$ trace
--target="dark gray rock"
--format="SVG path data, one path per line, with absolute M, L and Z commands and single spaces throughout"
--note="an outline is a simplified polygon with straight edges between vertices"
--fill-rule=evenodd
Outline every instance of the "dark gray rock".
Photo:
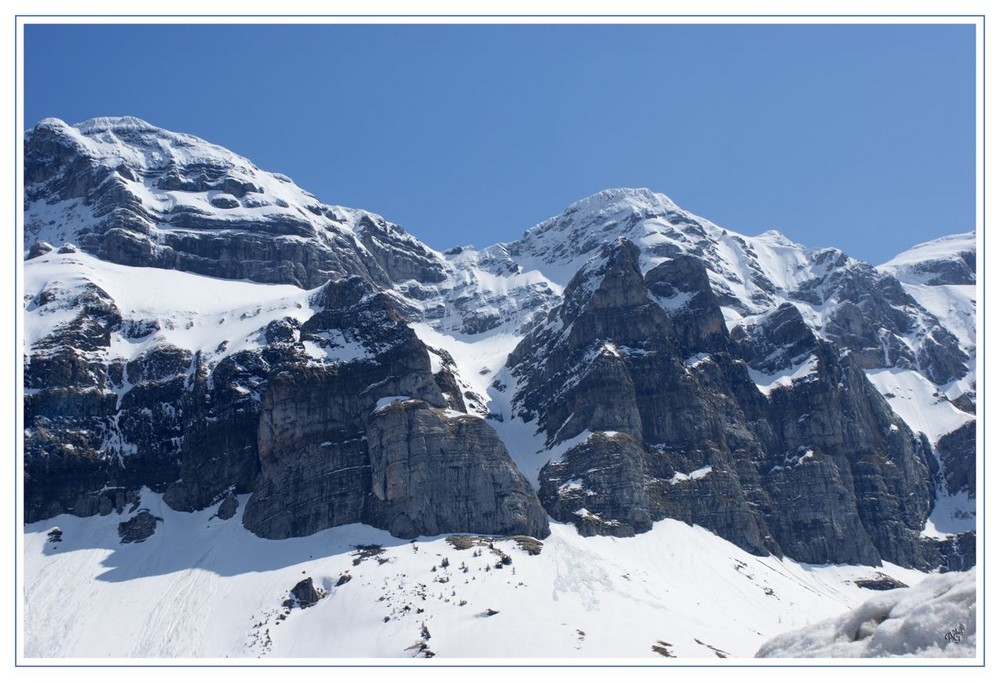
M 261 472 L 243 517 L 245 526 L 262 537 L 279 538 L 309 534 L 338 524 L 367 522 L 404 537 L 449 532 L 481 532 L 547 534 L 544 512 L 492 429 L 477 417 L 448 417 L 439 409 L 449 405 L 442 393 L 442 383 L 457 395 L 453 378 L 432 375 L 428 349 L 407 326 L 388 297 L 374 292 L 361 278 L 332 283 L 320 294 L 324 309 L 302 325 L 302 337 L 318 342 L 341 338 L 365 349 L 366 354 L 319 366 L 300 359 L 287 364 L 269 377 L 262 404 L 258 437 Z M 413 399 L 374 410 L 381 397 L 404 396 Z
M 938 453 L 947 492 L 951 495 L 965 493 L 971 498 L 975 498 L 976 490 L 976 421 L 971 421 L 956 430 L 941 437 L 937 443 Z
M 290 592 L 295 604 L 303 609 L 313 606 L 324 596 L 314 585 L 311 577 L 307 577 L 296 584 Z
M 147 510 L 140 510 L 135 516 L 128 520 L 120 523 L 118 527 L 118 533 L 122 544 L 135 543 L 139 543 L 143 542 L 155 533 L 157 523 L 164 520 L 153 515 Z
M 857 586 L 866 589 L 878 591 L 885 591 L 908 587 L 906 584 L 883 573 L 878 572 L 875 577 L 866 579 L 857 579 L 854 581 Z
M 827 338 L 854 352 L 861 365 L 866 368 L 895 367 L 918 370 L 938 385 L 966 376 L 969 357 L 961 348 L 959 340 L 930 313 L 922 308 L 903 288 L 901 283 L 892 275 L 880 272 L 868 264 L 857 262 L 850 264 L 845 262 L 842 267 L 832 268 L 822 277 L 802 283 L 790 296 L 794 299 L 818 305 L 831 300 L 839 301 L 840 305 L 833 308 L 824 325 L 824 332 Z M 919 337 L 916 352 L 903 339 L 918 328 L 926 331 Z
M 794 305 L 786 303 L 780 306 L 766 317 L 762 323 L 749 327 L 741 326 L 736 328 L 732 335 L 733 341 L 737 344 L 740 357 L 752 368 L 768 375 L 775 374 L 787 368 L 798 365 L 818 348 L 818 339 L 805 323 L 802 316 Z
M 227 520 L 234 517 L 238 510 L 239 504 L 237 497 L 230 492 L 220 504 L 217 511 L 217 517 L 223 520 Z
M 585 442 L 570 449 L 561 459 L 547 463 L 542 469 L 539 476 L 540 485 L 539 498 L 553 518 L 562 522 L 575 524 L 582 535 L 608 535 L 626 537 L 649 530 L 652 526 L 646 484 L 646 454 L 638 440 L 624 433 L 596 433 Z
M 943 539 L 924 538 L 922 546 L 926 562 L 930 569 L 937 570 L 944 572 L 970 570 L 976 566 L 977 559 L 976 548 L 976 534 L 972 532 L 967 532 Z
M 751 552 L 785 554 L 809 562 L 895 563 L 921 567 L 968 565 L 969 538 L 934 544 L 919 537 L 930 507 L 934 460 L 868 383 L 863 368 L 914 367 L 939 384 L 966 375 L 968 358 L 950 333 L 890 276 L 832 250 L 810 252 L 808 268 L 822 274 L 790 294 L 797 301 L 830 307 L 821 342 L 792 305 L 781 306 L 729 335 L 720 305 L 758 314 L 785 296 L 760 268 L 749 240 L 726 234 L 727 244 L 747 257 L 745 270 L 737 275 L 720 257 L 708 225 L 645 191 L 603 192 L 615 205 L 589 199 L 529 232 L 522 241 L 477 252 L 449 251 L 450 265 L 393 224 L 367 213 L 323 205 L 307 195 L 292 204 L 267 193 L 275 177 L 212 147 L 196 163 L 170 149 L 206 143 L 129 118 L 92 121 L 73 131 L 59 121 L 46 120 L 25 136 L 26 242 L 28 258 L 52 253 L 40 236 L 122 264 L 185 270 L 213 276 L 319 287 L 311 320 L 280 319 L 258 331 L 263 347 L 212 360 L 161 343 L 131 362 L 107 361 L 112 333 L 140 342 L 160 329 L 157 320 L 128 320 L 101 287 L 48 284 L 25 302 L 29 310 L 53 310 L 71 320 L 28 349 L 25 367 L 25 519 L 30 522 L 66 512 L 81 515 L 121 513 L 147 485 L 177 510 L 203 509 L 225 496 L 219 517 L 235 515 L 237 494 L 252 493 L 242 520 L 263 537 L 285 538 L 351 522 L 373 523 L 400 536 L 461 532 L 546 534 L 545 514 L 489 425 L 462 412 L 485 414 L 489 408 L 467 390 L 450 355 L 425 346 L 403 320 L 420 316 L 467 335 L 520 325 L 526 336 L 510 358 L 516 414 L 538 423 L 551 446 L 585 436 L 540 472 L 540 495 L 549 513 L 589 534 L 631 535 L 667 517 L 704 526 Z M 597 254 L 566 287 L 563 301 L 545 284 L 518 283 L 512 291 L 482 290 L 477 272 L 503 276 L 518 272 L 521 255 L 563 265 L 589 252 Z M 942 476 L 949 493 L 975 490 L 975 427 L 965 427 L 938 442 Z M 96 157 L 78 140 L 112 135 L 128 148 L 161 150 L 160 166 Z M 41 200 L 51 205 L 66 201 L 93 219 L 86 229 L 64 234 L 32 213 Z M 669 238 L 643 250 L 616 237 L 654 218 L 669 223 Z M 161 191 L 200 193 L 170 210 L 150 207 L 133 186 L 140 181 Z M 938 267 L 941 282 L 967 283 L 976 262 L 973 253 Z M 811 372 L 762 394 L 751 377 L 777 375 L 799 367 Z M 266 207 L 255 219 L 233 208 Z M 548 229 L 565 232 L 566 240 L 543 238 Z M 974 393 L 959 403 L 974 412 Z M 433 375 L 428 352 L 441 362 Z M 403 399 L 376 409 L 383 398 Z
M 625 535 L 646 530 L 654 520 L 673 518 L 701 525 L 751 552 L 785 554 L 802 561 L 877 564 L 883 558 L 908 566 L 926 566 L 918 537 L 929 512 L 932 491 L 926 451 L 875 390 L 854 358 L 817 339 L 794 306 L 785 305 L 729 338 L 703 268 L 691 258 L 673 258 L 640 278 L 638 252 L 629 242 L 620 240 L 583 268 L 566 289 L 565 302 L 510 355 L 511 372 L 519 382 L 514 401 L 524 419 L 537 418 L 553 444 L 590 431 L 589 438 L 541 470 L 540 497 L 552 516 L 575 523 L 583 533 Z M 813 369 L 804 377 L 763 395 L 750 378 L 749 367 L 771 376 L 803 365 Z
M 222 193 L 212 196 L 210 200 L 211 205 L 217 208 L 227 209 L 240 207 L 240 202 L 234 195 Z
M 53 251 L 54 247 L 47 242 L 40 240 L 33 243 L 29 249 L 27 259 L 33 259 L 49 253 Z
M 376 525 L 385 528 L 398 537 L 411 537 L 456 532 L 515 534 L 544 537 L 549 533 L 545 513 L 528 483 L 517 469 L 495 432 L 480 418 L 466 415 L 449 417 L 443 410 L 434 409 L 422 400 L 395 401 L 375 411 L 369 421 L 366 432 L 371 465 L 371 487 L 375 497 L 372 514 Z
M 927 451 L 871 385 L 852 354 L 844 354 L 829 344 L 820 343 L 816 352 L 816 369 L 810 380 L 797 382 L 787 389 L 772 391 L 769 409 L 774 432 L 781 435 L 783 459 L 772 458 L 772 466 L 786 467 L 811 461 L 800 459 L 811 450 L 813 458 L 830 457 L 837 466 L 842 490 L 830 490 L 833 499 L 847 505 L 849 514 L 841 521 L 828 517 L 838 530 L 829 530 L 830 537 L 844 536 L 857 553 L 841 561 L 853 561 L 856 556 L 871 556 L 851 517 L 856 514 L 880 557 L 899 564 L 918 567 L 924 565 L 919 549 L 919 536 L 930 511 L 933 494 Z M 794 496 L 780 495 L 774 490 L 772 497 L 778 505 L 788 507 L 783 517 L 794 524 L 799 513 Z M 832 477 L 816 478 L 815 484 L 828 485 Z M 820 507 L 827 503 L 812 498 L 812 505 Z M 775 536 L 784 535 L 778 523 Z M 787 553 L 793 557 L 797 554 L 788 548 Z
M 728 344 L 728 334 L 725 321 L 703 263 L 693 256 L 679 254 L 651 269 L 643 278 L 647 293 L 662 306 L 670 319 L 674 353 L 684 358 L 697 352 L 710 353 L 725 350 Z

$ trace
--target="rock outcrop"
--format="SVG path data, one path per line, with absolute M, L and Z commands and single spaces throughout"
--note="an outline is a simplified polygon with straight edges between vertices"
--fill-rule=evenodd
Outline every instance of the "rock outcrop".
M 272 375 L 263 399 L 259 433 L 261 474 L 243 516 L 245 526 L 254 532 L 270 539 L 297 536 L 345 523 L 368 522 L 401 537 L 463 531 L 548 535 L 544 512 L 494 432 L 478 416 L 447 416 L 447 402 L 432 372 L 428 350 L 398 314 L 387 296 L 375 293 L 359 278 L 329 284 L 324 291 L 324 310 L 303 325 L 303 333 L 315 339 L 339 338 L 359 353 L 349 360 L 312 367 L 291 365 Z
M 421 400 L 392 401 L 376 410 L 369 419 L 366 432 L 371 465 L 371 487 L 374 494 L 372 517 L 376 526 L 385 528 L 398 537 L 443 534 L 454 528 L 463 528 L 475 533 L 522 534 L 543 538 L 549 534 L 546 516 L 528 482 L 517 469 L 494 430 L 481 418 L 432 408 Z
M 942 473 L 945 483 L 945 488 L 949 494 L 954 495 L 961 493 L 974 498 L 976 494 L 976 421 L 970 421 L 954 431 L 943 436 L 937 442 L 938 455 L 942 466 Z
M 662 263 L 642 277 L 637 247 L 620 240 L 588 264 L 568 285 L 564 303 L 510 355 L 511 373 L 519 380 L 515 399 L 524 420 L 537 419 L 553 445 L 575 438 L 585 439 L 541 470 L 541 499 L 555 519 L 575 522 L 582 532 L 618 535 L 640 532 L 660 518 L 675 518 L 707 527 L 753 553 L 782 552 L 802 561 L 876 564 L 881 557 L 906 565 L 925 566 L 918 536 L 930 507 L 932 492 L 924 448 L 871 386 L 854 357 L 818 340 L 792 305 L 784 306 L 730 338 L 704 269 L 686 256 Z
M 135 516 L 126 521 L 122 522 L 117 526 L 121 544 L 136 543 L 140 543 L 145 541 L 155 533 L 157 524 L 161 519 L 153 515 L 147 510 L 140 510 Z

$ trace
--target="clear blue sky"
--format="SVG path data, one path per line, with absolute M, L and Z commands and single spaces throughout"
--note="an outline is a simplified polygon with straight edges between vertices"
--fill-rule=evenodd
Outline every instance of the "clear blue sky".
M 435 247 L 508 241 L 587 194 L 609 187 L 643 186 L 665 193 L 682 206 L 732 230 L 752 235 L 773 228 L 808 246 L 836 246 L 876 264 L 917 242 L 974 228 L 975 211 L 975 40 L 972 26 L 749 26 L 322 26 L 28 25 L 25 30 L 25 125 L 53 115 L 72 123 L 100 115 L 135 115 L 168 129 L 191 133 L 245 155 L 262 168 L 283 172 L 324 201 L 376 211 Z

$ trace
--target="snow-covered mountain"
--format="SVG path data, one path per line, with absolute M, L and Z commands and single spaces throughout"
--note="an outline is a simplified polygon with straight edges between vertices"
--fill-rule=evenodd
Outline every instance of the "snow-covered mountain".
M 287 642 L 227 625 L 212 644 L 184 640 L 155 650 L 163 655 L 405 655 L 433 650 L 440 655 L 543 655 L 543 644 L 559 655 L 642 655 L 619 637 L 563 642 L 547 624 L 531 628 L 532 608 L 516 606 L 507 624 L 525 637 L 477 650 L 460 631 L 467 614 L 450 608 L 471 596 L 441 594 L 443 606 L 397 605 L 386 621 L 356 600 L 431 598 L 409 557 L 435 552 L 460 563 L 469 559 L 439 538 L 448 533 L 533 536 L 546 542 L 528 580 L 477 585 L 472 594 L 528 604 L 562 593 L 585 612 L 612 613 L 637 600 L 649 605 L 648 621 L 698 619 L 702 598 L 675 608 L 660 605 L 666 593 L 614 577 L 658 570 L 638 557 L 667 538 L 705 548 L 699 563 L 659 569 L 678 579 L 701 572 L 740 577 L 717 600 L 776 598 L 780 624 L 793 628 L 792 602 L 809 603 L 808 623 L 861 602 L 859 588 L 832 587 L 824 575 L 867 576 L 881 563 L 909 584 L 931 569 L 967 569 L 975 563 L 975 239 L 966 234 L 921 245 L 876 268 L 831 249 L 807 249 L 772 231 L 752 238 L 716 226 L 647 189 L 613 189 L 585 198 L 506 244 L 437 252 L 374 213 L 321 203 L 282 174 L 268 173 L 226 149 L 131 118 L 101 118 L 73 126 L 48 118 L 26 133 L 24 271 L 26 575 L 31 655 L 76 655 L 86 643 L 84 618 L 62 649 L 55 636 L 65 625 L 43 597 L 67 574 L 103 583 L 108 559 L 128 569 L 110 582 L 175 624 L 203 617 L 131 588 L 135 580 L 181 580 L 190 591 L 250 590 L 266 612 L 242 614 L 245 619 L 327 627 L 333 599 L 304 612 L 263 603 L 296 573 L 314 571 L 327 596 L 348 595 L 361 621 L 336 632 L 395 633 L 388 649 L 327 645 L 299 633 Z M 639 647 L 651 655 L 750 655 L 776 628 L 770 617 L 742 615 L 725 627 L 725 645 L 700 637 L 690 647 L 668 632 Z M 354 545 L 384 544 L 395 574 L 381 561 L 361 561 L 350 584 L 335 585 Z M 429 644 L 411 610 L 446 622 L 452 647 Z M 793 579 L 780 590 L 746 573 L 752 562 Z M 280 567 L 256 555 L 270 548 L 298 548 Z M 616 621 L 581 615 L 575 628 L 588 633 Z M 109 655 L 149 651 L 137 635 Z M 224 535 L 233 557 L 200 552 Z M 858 566 L 805 573 L 798 562 Z M 636 551 L 635 566 L 621 567 L 615 553 Z M 605 598 L 589 600 L 595 579 L 609 590 Z M 419 631 L 423 646 L 392 648 Z M 45 539 L 54 522 L 63 530 L 59 543 Z M 159 565 L 159 552 L 191 559 Z M 436 538 L 403 546 L 390 538 Z

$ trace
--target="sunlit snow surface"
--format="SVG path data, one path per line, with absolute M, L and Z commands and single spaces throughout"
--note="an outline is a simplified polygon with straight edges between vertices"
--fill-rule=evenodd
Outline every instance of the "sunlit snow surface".
M 154 535 L 140 544 L 120 544 L 116 526 L 128 515 L 84 518 L 64 516 L 26 526 L 24 563 L 25 601 L 23 639 L 25 657 L 308 657 L 399 658 L 417 655 L 423 627 L 431 634 L 425 645 L 439 657 L 569 658 L 618 657 L 665 661 L 655 647 L 681 658 L 751 657 L 768 638 L 856 608 L 873 593 L 855 586 L 853 579 L 875 577 L 876 568 L 812 565 L 750 555 L 705 530 L 672 520 L 658 522 L 650 532 L 634 538 L 580 537 L 573 527 L 555 522 L 540 554 L 532 557 L 512 540 L 496 541 L 493 546 L 513 560 L 505 566 L 488 546 L 458 550 L 441 537 L 408 542 L 360 524 L 335 528 L 306 537 L 278 541 L 256 538 L 242 527 L 239 515 L 223 522 L 211 510 L 189 513 L 171 511 L 157 495 L 143 490 L 142 505 L 161 518 Z M 290 589 L 307 575 L 328 594 L 309 609 L 282 609 Z M 910 585 L 926 578 L 919 572 L 888 565 L 877 569 Z M 383 545 L 383 555 L 358 561 L 355 545 Z M 57 525 L 63 532 L 61 543 L 49 542 L 46 534 Z M 336 586 L 345 573 L 352 580 Z
M 108 294 L 126 320 L 137 322 L 156 322 L 158 329 L 141 338 L 126 338 L 119 329 L 111 334 L 110 357 L 129 360 L 156 346 L 168 344 L 190 351 L 200 351 L 208 358 L 263 346 L 260 331 L 274 320 L 290 316 L 301 322 L 312 316 L 315 310 L 310 302 L 313 293 L 294 286 L 219 279 L 175 270 L 130 267 L 103 261 L 84 253 L 58 254 L 54 252 L 26 262 L 24 270 L 25 297 L 34 297 L 44 290 L 58 292 L 56 299 L 44 305 L 27 304 L 24 319 L 24 341 L 27 349 L 52 332 L 61 324 L 69 323 L 79 311 L 67 303 L 88 284 L 95 285 Z
M 913 588 L 893 590 L 872 598 L 859 607 L 834 618 L 779 636 L 762 647 L 757 656 L 773 658 L 869 658 L 873 657 L 972 658 L 977 654 L 976 580 L 974 571 L 931 576 Z

